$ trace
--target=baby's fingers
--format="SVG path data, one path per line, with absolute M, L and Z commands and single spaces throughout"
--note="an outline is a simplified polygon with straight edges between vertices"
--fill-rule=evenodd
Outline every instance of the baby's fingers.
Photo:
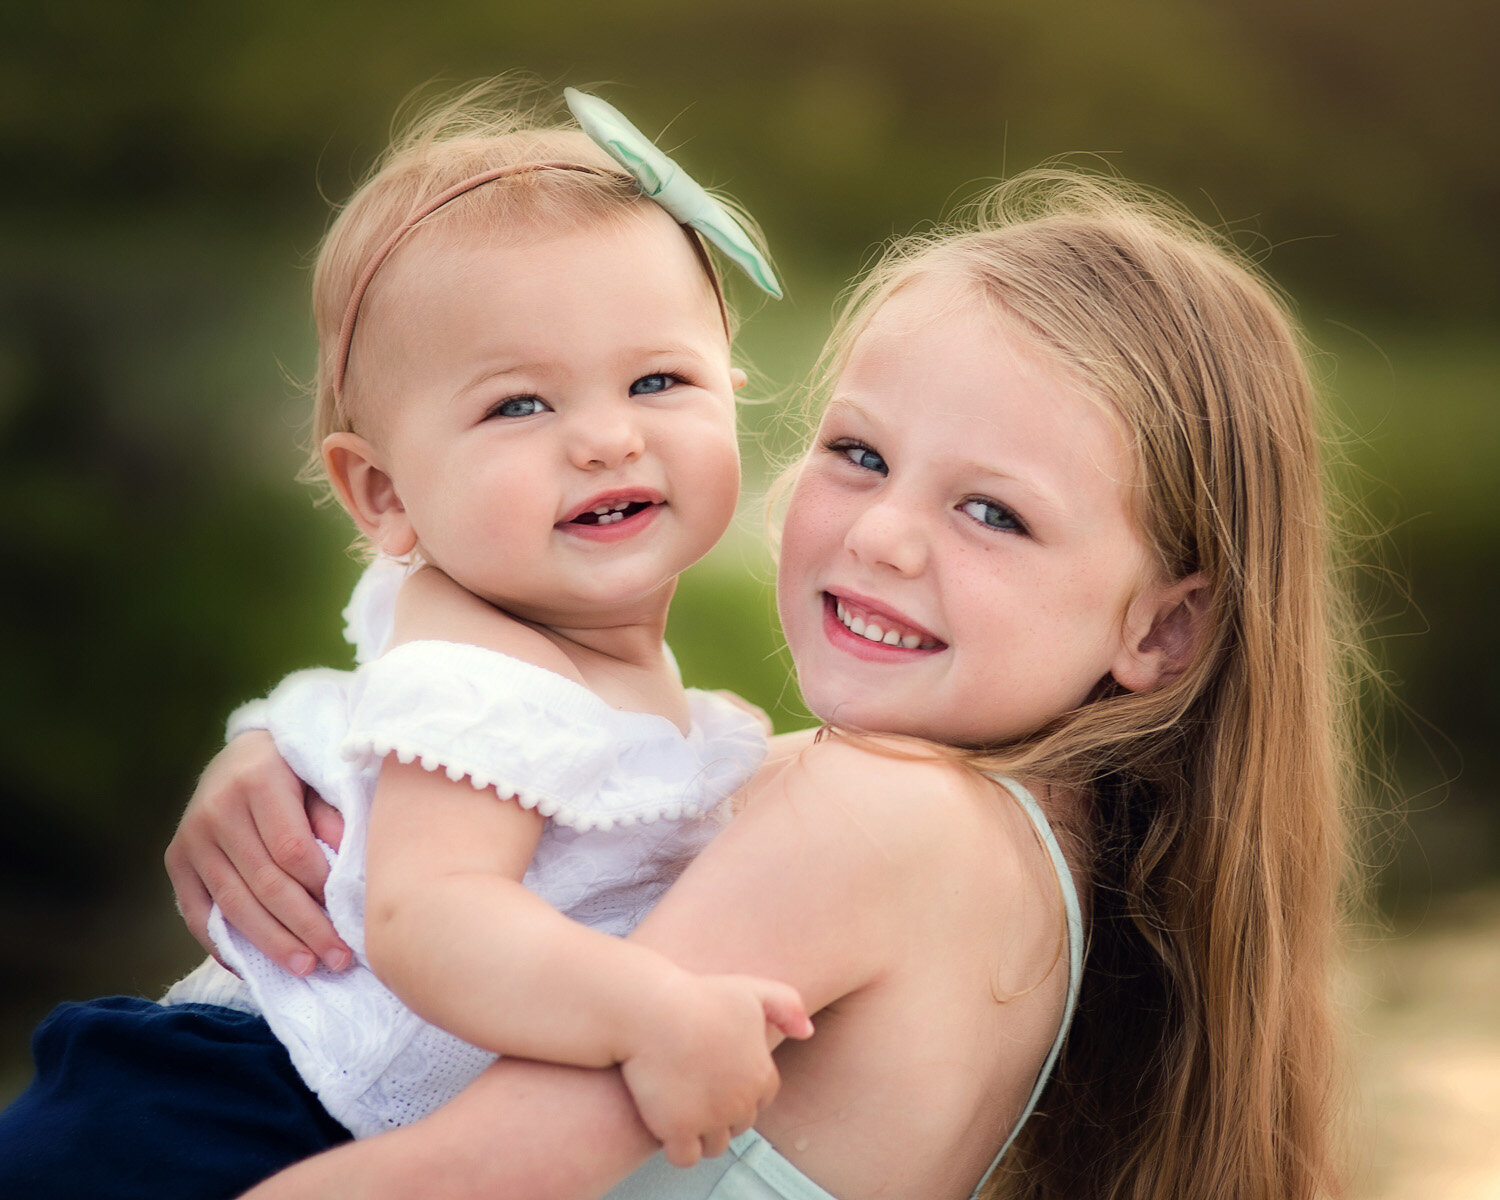
M 717 1158 L 727 1150 L 731 1132 L 726 1128 L 721 1128 L 704 1134 L 701 1139 L 701 1155 L 705 1158 Z
M 801 1040 L 812 1036 L 814 1027 L 799 993 L 789 985 L 771 980 L 758 980 L 756 987 L 767 1022 L 787 1037 Z
M 702 1144 L 698 1136 L 676 1137 L 663 1142 L 663 1153 L 669 1163 L 675 1167 L 686 1168 L 696 1165 L 702 1156 Z

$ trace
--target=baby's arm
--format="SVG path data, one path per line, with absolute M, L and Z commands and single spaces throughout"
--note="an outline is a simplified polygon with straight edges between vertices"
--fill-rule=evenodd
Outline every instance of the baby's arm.
M 366 944 L 373 969 L 414 1012 L 476 1045 L 508 1055 L 593 1067 L 620 1065 L 645 1121 L 679 1165 L 696 1161 L 703 1144 L 716 1148 L 774 1095 L 778 1080 L 766 1044 L 766 1024 L 803 1037 L 811 1030 L 794 991 L 770 980 L 689 975 L 660 955 L 570 921 L 520 884 L 547 822 L 508 795 L 389 757 L 385 760 L 371 813 L 367 862 Z M 494 649 L 565 673 L 572 670 L 555 646 L 428 568 L 407 579 L 397 604 L 395 641 L 457 640 Z
M 704 1149 L 719 1147 L 732 1127 L 745 1127 L 776 1090 L 777 1080 L 766 1042 L 767 1021 L 786 1033 L 806 1034 L 806 1019 L 795 992 L 781 984 L 743 977 L 691 975 L 647 948 L 599 933 L 565 917 L 519 884 L 541 831 L 543 818 L 495 795 L 391 759 L 384 767 L 371 817 L 367 871 L 366 944 L 373 970 L 414 1012 L 474 1044 L 503 1054 L 583 1066 L 621 1066 L 645 1121 L 679 1165 L 690 1165 Z

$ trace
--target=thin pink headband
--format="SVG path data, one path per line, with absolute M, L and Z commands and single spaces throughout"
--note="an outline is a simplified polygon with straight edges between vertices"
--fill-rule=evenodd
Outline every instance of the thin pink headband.
M 563 162 L 541 162 L 516 164 L 491 169 L 459 182 L 431 199 L 408 217 L 373 255 L 354 287 L 342 319 L 332 380 L 332 389 L 335 400 L 341 400 L 356 321 L 364 295 L 380 267 L 412 228 L 439 209 L 475 188 L 507 176 L 542 170 L 559 170 L 589 173 L 604 176 L 614 174 L 588 165 Z

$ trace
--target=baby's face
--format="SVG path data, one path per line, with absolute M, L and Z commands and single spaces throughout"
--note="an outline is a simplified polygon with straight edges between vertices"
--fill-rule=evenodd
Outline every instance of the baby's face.
M 719 305 L 693 250 L 673 220 L 653 207 L 626 221 L 520 236 L 440 235 L 403 248 L 383 270 L 361 323 L 362 408 L 357 423 L 382 457 L 422 558 L 514 616 L 549 626 L 598 627 L 648 614 L 669 598 L 676 575 L 713 547 L 732 517 L 739 483 L 732 373 Z
M 785 522 L 778 589 L 781 616 L 804 696 L 818 717 L 873 731 L 907 733 L 951 744 L 979 744 L 1014 738 L 1081 704 L 1127 653 L 1126 611 L 1152 574 L 1150 554 L 1131 505 L 1132 463 L 1116 425 L 1056 363 L 977 302 L 953 304 L 952 284 L 924 279 L 905 287 L 881 306 L 855 345 L 794 488 Z

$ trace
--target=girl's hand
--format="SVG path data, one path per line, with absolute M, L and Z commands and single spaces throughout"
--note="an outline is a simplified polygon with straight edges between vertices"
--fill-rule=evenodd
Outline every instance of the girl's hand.
M 315 837 L 336 848 L 343 832 L 340 814 L 303 785 L 278 754 L 270 734 L 256 730 L 237 737 L 209 763 L 199 781 L 164 859 L 180 911 L 191 933 L 211 955 L 218 956 L 206 929 L 211 904 L 217 902 L 228 920 L 267 955 L 297 975 L 309 974 L 320 959 L 333 970 L 343 970 L 352 960 L 352 951 L 338 936 L 320 904 L 329 867 Z
M 621 1072 L 643 1123 L 662 1144 L 664 1155 L 676 1167 L 691 1167 L 702 1157 L 716 1157 L 726 1150 L 730 1138 L 751 1128 L 760 1109 L 771 1102 L 779 1087 L 779 1075 L 769 1052 L 783 1037 L 809 1038 L 814 1030 L 797 991 L 786 984 L 748 976 L 676 974 L 671 998 L 663 1004 L 638 1050 L 621 1063 Z

